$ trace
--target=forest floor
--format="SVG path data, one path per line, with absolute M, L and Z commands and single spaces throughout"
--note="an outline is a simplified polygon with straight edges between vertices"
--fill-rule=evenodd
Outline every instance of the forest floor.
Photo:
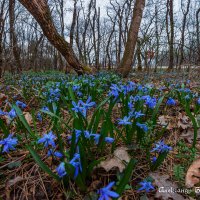
M 200 151 L 200 74 L 196 69 L 188 73 L 183 71 L 168 73 L 164 71 L 157 73 L 133 72 L 128 79 L 121 79 L 117 74 L 102 72 L 96 75 L 87 75 L 79 77 L 72 75 L 66 75 L 59 72 L 51 72 L 39 73 L 28 72 L 16 77 L 6 75 L 0 83 L 0 199 L 13 200 L 38 199 L 76 199 L 93 200 L 119 196 L 118 199 L 135 200 L 172 199 L 200 199 L 200 161 L 199 157 Z M 105 188 L 112 181 L 113 187 Z

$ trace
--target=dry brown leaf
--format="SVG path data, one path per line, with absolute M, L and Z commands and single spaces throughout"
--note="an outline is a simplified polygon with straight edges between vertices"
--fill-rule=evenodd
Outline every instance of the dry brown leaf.
M 169 192 L 164 192 L 166 190 L 174 189 L 178 189 L 178 186 L 174 183 L 168 180 L 169 179 L 169 175 L 162 175 L 158 173 L 150 173 L 150 176 L 154 179 L 155 183 L 155 184 L 158 188 L 158 190 L 155 195 L 155 199 L 156 198 L 163 200 L 173 199 L 174 200 L 186 200 L 183 196 L 177 193 Z M 163 189 L 163 193 L 161 189 L 163 188 Z
M 121 148 L 118 148 L 114 151 L 113 156 L 108 158 L 104 161 L 103 161 L 96 167 L 100 168 L 104 168 L 107 172 L 111 170 L 113 168 L 118 168 L 120 172 L 124 172 L 123 171 L 126 167 L 125 162 L 124 164 L 124 160 L 127 164 L 130 160 L 130 157 L 127 152 L 127 148 L 123 147 L 119 147 Z
M 191 127 L 191 124 L 189 120 L 189 117 L 186 116 L 184 112 L 180 113 L 178 115 L 178 124 L 177 124 L 179 128 L 182 128 L 184 130 Z
M 158 124 L 163 125 L 161 126 L 166 126 L 168 124 L 168 120 L 166 116 L 162 115 L 163 116 L 159 116 L 158 119 Z
M 10 187 L 16 184 L 16 183 L 21 181 L 24 180 L 21 176 L 19 176 L 15 177 L 15 178 L 8 181 L 6 186 L 9 187 Z
M 194 161 L 189 168 L 186 175 L 185 182 L 186 187 L 189 188 L 193 187 L 200 182 L 200 159 L 198 159 Z
M 166 129 L 169 130 L 173 130 L 171 129 L 175 128 L 175 123 L 173 123 L 174 118 L 170 116 L 166 115 L 163 115 L 159 116 L 158 120 L 158 124 L 160 124 L 162 126 L 166 126 L 167 125 Z
M 29 125 L 31 125 L 33 123 L 33 119 L 30 113 L 29 112 L 25 112 L 23 113 L 25 117 L 25 118 Z
M 191 143 L 189 144 L 193 143 L 194 135 L 194 130 L 193 129 L 189 129 L 186 131 L 185 129 L 180 136 L 181 139 L 183 139 L 187 140 L 187 142 Z M 200 139 L 200 128 L 198 131 L 197 137 L 197 141 L 199 141 Z

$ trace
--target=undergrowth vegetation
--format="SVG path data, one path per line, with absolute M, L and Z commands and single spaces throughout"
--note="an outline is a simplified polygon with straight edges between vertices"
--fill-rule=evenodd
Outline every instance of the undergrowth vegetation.
M 147 196 L 157 189 L 152 180 L 147 173 L 160 170 L 163 163 L 167 163 L 169 154 L 176 159 L 188 161 L 173 166 L 173 179 L 180 182 L 184 182 L 185 171 L 195 158 L 199 124 L 198 119 L 200 111 L 200 99 L 197 91 L 190 90 L 190 82 L 176 82 L 164 80 L 157 84 L 125 80 L 114 74 L 102 72 L 96 75 L 75 76 L 48 72 L 50 73 L 29 73 L 15 78 L 7 76 L 1 90 L 0 109 L 0 160 L 2 164 L 0 168 L 1 186 L 8 180 L 6 175 L 7 167 L 10 163 L 17 164 L 11 169 L 16 172 L 9 179 L 13 179 L 23 166 L 33 160 L 50 180 L 54 180 L 59 183 L 65 197 L 69 199 L 80 199 L 84 197 L 88 199 L 102 199 L 117 198 L 131 191 Z M 189 147 L 180 141 L 176 145 L 170 138 L 169 123 L 161 120 L 160 116 L 165 116 L 168 111 L 178 109 L 188 117 L 193 127 L 192 143 Z M 121 149 L 128 154 L 128 160 L 123 159 L 124 154 L 118 157 L 122 170 L 119 165 L 114 164 L 112 169 L 106 170 L 102 164 L 107 159 L 113 160 L 113 153 Z M 19 152 L 26 155 L 21 159 L 16 159 Z M 11 199 L 13 189 L 9 194 Z M 139 175 L 136 179 L 135 174 Z

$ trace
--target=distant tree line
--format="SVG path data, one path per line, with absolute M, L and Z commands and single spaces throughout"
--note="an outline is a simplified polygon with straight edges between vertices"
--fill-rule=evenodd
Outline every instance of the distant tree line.
M 25 70 L 51 70 L 49 69 L 62 70 L 68 72 L 73 69 L 79 74 L 95 70 L 106 69 L 108 70 L 115 69 L 124 76 L 127 76 L 134 66 L 139 70 L 149 70 L 152 66 L 156 72 L 158 66 L 168 66 L 168 70 L 181 69 L 183 65 L 194 65 L 198 66 L 200 62 L 200 2 L 197 0 L 181 0 L 181 5 L 177 7 L 174 0 L 111 0 L 107 6 L 106 11 L 100 9 L 97 5 L 96 0 L 90 0 L 86 7 L 82 0 L 71 0 L 71 2 L 63 0 L 0 0 L 0 77 L 8 70 L 13 73 L 19 73 Z M 154 60 L 153 64 L 149 65 L 150 60 Z M 70 13 L 72 17 L 69 18 Z

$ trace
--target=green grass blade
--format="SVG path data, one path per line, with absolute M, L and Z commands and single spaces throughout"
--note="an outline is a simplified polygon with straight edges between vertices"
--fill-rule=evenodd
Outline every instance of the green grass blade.
M 41 159 L 37 153 L 31 146 L 27 146 L 27 148 L 36 162 L 42 170 L 46 172 L 48 174 L 55 179 L 59 181 L 60 179 L 56 174 L 52 172 L 52 170 L 48 168 L 48 167 Z

